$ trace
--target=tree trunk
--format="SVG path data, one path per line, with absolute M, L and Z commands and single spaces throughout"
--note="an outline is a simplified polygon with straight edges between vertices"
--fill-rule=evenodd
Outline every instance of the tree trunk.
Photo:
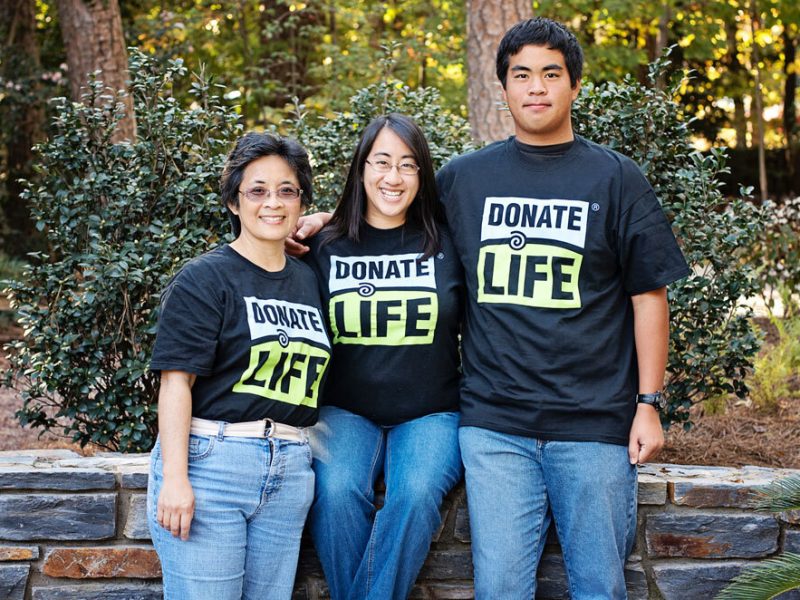
M 797 52 L 797 40 L 793 39 L 788 30 L 788 24 L 785 24 L 782 36 L 784 48 L 784 70 L 785 78 L 783 112 L 783 126 L 786 140 L 785 153 L 787 168 L 787 181 L 789 185 L 788 189 L 794 192 L 800 192 L 800 188 L 795 187 L 797 176 L 797 170 L 796 163 L 798 155 L 797 130 L 797 115 L 795 103 L 798 78 L 796 69 L 791 67 L 795 64 Z
M 748 147 L 747 130 L 747 120 L 744 102 L 739 82 L 743 70 L 743 66 L 738 57 L 738 48 L 736 36 L 738 26 L 732 15 L 726 22 L 725 28 L 727 49 L 725 62 L 731 75 L 732 84 L 731 89 L 734 105 L 734 113 L 733 124 L 736 134 L 736 147 L 743 149 Z
M 127 57 L 118 0 L 58 0 L 57 4 L 62 36 L 67 56 L 71 89 L 71 94 L 74 100 L 79 101 L 89 73 L 102 69 L 101 78 L 105 85 L 115 92 L 127 89 L 129 76 Z M 114 141 L 135 140 L 135 118 L 131 96 L 126 96 L 122 100 L 126 108 L 126 117 L 119 122 L 114 137 Z
M 768 185 L 765 160 L 765 140 L 763 114 L 763 99 L 761 83 L 761 70 L 759 64 L 759 48 L 756 34 L 760 28 L 760 17 L 755 0 L 751 0 L 751 36 L 754 41 L 752 48 L 752 63 L 755 81 L 754 91 L 755 119 L 758 148 L 759 183 L 761 200 L 765 202 L 768 198 Z
M 497 46 L 508 28 L 520 21 L 533 16 L 531 2 L 520 0 L 497 2 L 493 0 L 467 0 L 467 55 L 469 120 L 474 138 L 486 142 L 498 140 L 512 134 L 514 130 L 513 122 L 508 111 L 498 109 L 502 105 L 501 86 L 496 76 L 495 67 Z
M 7 101 L 3 108 L 2 119 L 15 125 L 3 131 L 6 150 L 6 198 L 3 208 L 3 250 L 13 255 L 21 255 L 33 249 L 31 244 L 36 235 L 27 203 L 19 196 L 23 189 L 18 179 L 30 179 L 33 175 L 32 163 L 33 157 L 32 146 L 43 139 L 44 112 L 39 84 L 41 71 L 39 48 L 36 36 L 36 13 L 35 0 L 13 0 L 0 7 L 0 18 L 3 24 L 0 28 L 6 39 L 1 73 L 4 80 L 29 87 L 29 97 L 34 99 L 29 103 Z

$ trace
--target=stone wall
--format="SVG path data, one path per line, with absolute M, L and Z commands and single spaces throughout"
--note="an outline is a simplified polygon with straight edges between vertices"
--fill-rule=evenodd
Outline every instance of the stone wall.
M 63 449 L 23 452 L 0 452 L 0 598 L 31 600 L 148 600 L 161 598 L 160 567 L 149 540 L 145 516 L 145 495 L 148 467 L 147 456 L 106 454 L 86 459 Z M 773 515 L 754 512 L 747 507 L 751 489 L 792 472 L 750 467 L 738 469 L 650 464 L 639 471 L 639 523 L 637 544 L 626 571 L 630 598 L 707 599 L 744 568 L 783 551 L 800 552 L 800 514 Z M 463 485 L 449 495 L 442 509 L 443 521 L 412 597 L 416 598 L 472 599 L 469 525 Z M 567 598 L 563 566 L 555 537 L 551 535 L 539 572 L 539 596 L 543 598 Z M 327 598 L 327 589 L 317 560 L 307 540 L 303 548 L 295 595 L 298 600 Z M 800 599 L 800 593 L 785 596 Z

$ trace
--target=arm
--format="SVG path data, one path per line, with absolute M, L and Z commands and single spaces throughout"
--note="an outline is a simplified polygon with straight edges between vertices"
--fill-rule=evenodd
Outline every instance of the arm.
M 285 249 L 286 253 L 292 256 L 299 257 L 309 251 L 309 247 L 299 242 L 315 235 L 331 220 L 332 213 L 324 212 L 319 212 L 311 215 L 304 215 L 299 218 L 297 225 L 293 234 L 288 237 L 285 243 Z
M 638 365 L 639 381 L 639 393 L 650 393 L 662 390 L 667 362 L 669 334 L 669 315 L 666 287 L 632 296 L 634 316 L 634 333 Z M 641 464 L 655 457 L 664 445 L 664 436 L 658 412 L 653 406 L 638 404 L 631 429 L 628 449 L 631 464 Z
M 181 371 L 162 371 L 158 404 L 158 415 L 163 471 L 163 484 L 159 495 L 157 509 L 157 521 L 163 528 L 167 529 L 175 536 L 184 540 L 188 539 L 194 508 L 194 496 L 188 477 L 188 442 L 192 409 L 191 388 L 197 376 Z

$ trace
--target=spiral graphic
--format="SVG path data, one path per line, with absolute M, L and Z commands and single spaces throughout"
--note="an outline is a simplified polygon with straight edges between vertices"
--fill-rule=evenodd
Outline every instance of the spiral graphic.
M 359 295 L 365 297 L 369 297 L 375 293 L 376 289 L 374 285 L 366 282 L 364 282 L 359 284 L 358 291 Z
M 282 330 L 278 330 L 278 342 L 281 346 L 281 347 L 285 348 L 288 346 L 290 341 L 289 337 L 286 332 Z
M 509 241 L 509 246 L 515 250 L 519 250 L 523 248 L 526 244 L 526 237 L 522 232 L 516 231 L 511 234 Z

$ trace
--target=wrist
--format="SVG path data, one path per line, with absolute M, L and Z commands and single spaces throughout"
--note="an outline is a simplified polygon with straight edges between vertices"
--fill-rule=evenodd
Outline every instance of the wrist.
M 638 407 L 644 405 L 650 406 L 658 412 L 662 412 L 666 406 L 666 401 L 662 391 L 655 391 L 657 392 L 641 393 L 637 394 L 636 399 Z

